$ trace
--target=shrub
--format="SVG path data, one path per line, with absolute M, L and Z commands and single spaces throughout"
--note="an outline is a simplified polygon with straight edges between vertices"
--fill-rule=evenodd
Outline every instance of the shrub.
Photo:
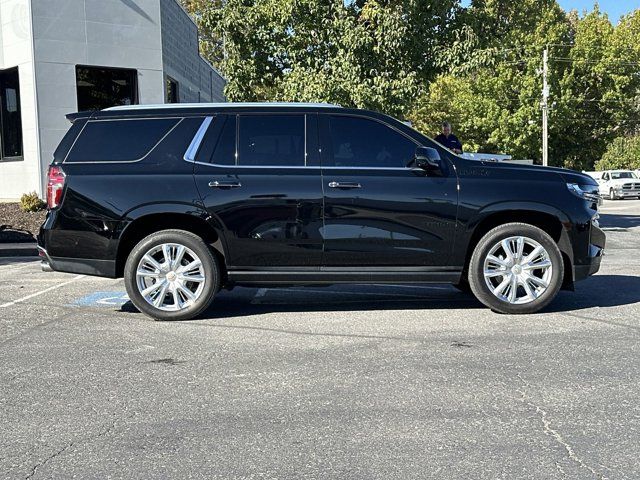
M 47 205 L 43 200 L 41 200 L 36 192 L 32 192 L 23 194 L 20 200 L 20 207 L 22 211 L 29 212 L 35 212 L 40 211 L 45 209 Z

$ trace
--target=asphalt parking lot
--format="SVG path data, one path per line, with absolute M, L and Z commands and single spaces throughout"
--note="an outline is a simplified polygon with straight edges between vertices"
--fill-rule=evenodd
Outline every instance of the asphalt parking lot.
M 155 322 L 136 312 L 126 298 L 122 281 L 40 271 L 34 259 L 0 258 L 0 478 L 403 478 L 538 478 L 640 478 L 640 200 L 605 202 L 601 222 L 608 232 L 608 250 L 599 274 L 577 285 L 577 292 L 564 292 L 542 313 L 526 316 L 497 315 L 482 307 L 475 299 L 448 286 L 347 286 L 326 288 L 240 289 L 222 293 L 202 320 L 175 323 Z

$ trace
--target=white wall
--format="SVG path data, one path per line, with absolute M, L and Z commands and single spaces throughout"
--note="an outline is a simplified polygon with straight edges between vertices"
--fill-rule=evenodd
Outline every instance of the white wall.
M 32 0 L 33 28 L 35 51 L 35 67 L 39 108 L 41 159 L 44 170 L 50 162 L 54 151 L 70 124 L 64 115 L 77 111 L 76 65 L 87 65 L 136 69 L 138 73 L 139 103 L 162 103 L 164 99 L 164 84 L 162 60 L 160 8 L 158 0 Z
M 180 100 L 197 101 L 197 89 L 204 90 L 201 101 L 220 101 L 223 81 L 198 55 L 196 26 L 173 0 L 0 0 L 0 69 L 19 67 L 24 145 L 24 162 L 0 162 L 0 199 L 16 199 L 23 193 L 36 190 L 41 196 L 45 190 L 46 172 L 58 144 L 70 126 L 65 115 L 77 111 L 76 65 L 85 65 L 137 69 L 139 104 L 165 103 L 165 67 L 168 74 L 180 81 Z M 165 48 L 170 44 L 169 58 L 163 59 L 163 27 L 167 30 L 164 35 Z M 165 12 L 163 25 L 161 11 L 163 7 Z
M 23 150 L 24 156 L 22 161 L 0 162 L 0 199 L 18 198 L 21 194 L 34 190 L 41 194 L 39 154 L 37 130 L 36 103 L 36 94 L 34 84 L 34 70 L 32 50 L 32 35 L 29 11 L 30 7 L 30 0 L 0 0 L 0 69 L 18 67 L 20 86 L 20 96 L 23 136 Z

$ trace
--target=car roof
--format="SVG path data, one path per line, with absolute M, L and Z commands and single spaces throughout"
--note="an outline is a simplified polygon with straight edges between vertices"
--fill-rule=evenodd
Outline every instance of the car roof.
M 72 122 L 81 119 L 92 119 L 143 118 L 174 116 L 186 117 L 191 116 L 214 115 L 224 113 L 250 113 L 254 112 L 273 113 L 293 112 L 304 113 L 315 113 L 320 112 L 361 115 L 387 121 L 399 122 L 398 120 L 383 113 L 365 109 L 345 107 L 339 105 L 326 103 L 280 102 L 225 102 L 223 103 L 188 103 L 166 104 L 132 105 L 112 107 L 103 110 L 89 111 L 68 114 L 67 119 Z
M 336 104 L 322 103 L 294 102 L 218 102 L 216 103 L 187 103 L 165 104 L 149 104 L 117 106 L 104 109 L 103 111 L 123 111 L 146 110 L 199 109 L 217 109 L 240 108 L 341 108 L 341 106 Z

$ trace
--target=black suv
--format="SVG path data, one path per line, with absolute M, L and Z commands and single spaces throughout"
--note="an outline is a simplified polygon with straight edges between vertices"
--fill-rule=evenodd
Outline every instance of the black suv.
M 450 283 L 473 292 L 480 301 L 498 313 L 532 313 L 547 305 L 562 287 L 572 289 L 574 282 L 598 271 L 606 237 L 598 227 L 598 185 L 591 177 L 568 170 L 463 159 L 401 122 L 379 113 L 321 104 L 226 104 L 120 107 L 68 116 L 73 124 L 56 151 L 48 175 L 48 215 L 38 236 L 43 269 L 124 278 L 130 299 L 139 310 L 156 319 L 189 319 L 204 311 L 220 289 L 243 285 L 259 286 L 352 283 Z

